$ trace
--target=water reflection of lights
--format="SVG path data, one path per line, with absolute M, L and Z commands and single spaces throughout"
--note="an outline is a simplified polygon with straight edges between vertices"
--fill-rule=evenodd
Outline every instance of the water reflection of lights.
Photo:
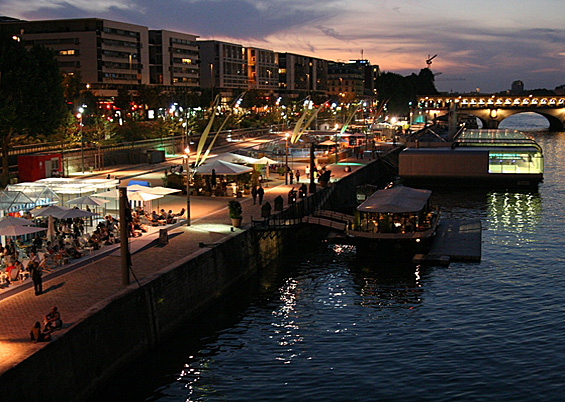
M 273 315 L 279 318 L 280 322 L 273 322 L 275 337 L 279 346 L 288 347 L 275 359 L 286 364 L 290 363 L 292 359 L 299 355 L 291 348 L 297 343 L 303 341 L 303 337 L 297 332 L 301 329 L 292 316 L 296 308 L 297 301 L 299 290 L 298 285 L 300 284 L 295 279 L 289 278 L 286 282 L 280 289 L 280 298 L 282 305 L 278 311 L 274 311 Z
M 502 193 L 492 192 L 488 198 L 488 205 L 490 221 L 490 226 L 494 228 L 503 227 L 510 227 L 518 233 L 530 233 L 534 231 L 541 216 L 541 200 L 538 193 Z

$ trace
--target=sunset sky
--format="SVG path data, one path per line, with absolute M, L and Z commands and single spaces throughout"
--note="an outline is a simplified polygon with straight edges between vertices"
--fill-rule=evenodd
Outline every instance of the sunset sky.
M 153 29 L 166 29 L 199 35 L 203 39 L 218 39 L 283 52 L 297 53 L 332 60 L 368 59 L 372 64 L 378 64 L 382 70 L 407 75 L 426 67 L 426 57 L 438 54 L 431 67 L 436 76 L 436 85 L 439 90 L 467 92 L 477 90 L 486 93 L 509 89 L 513 80 L 523 80 L 526 89 L 545 88 L 552 89 L 565 83 L 565 0 L 473 0 L 463 1 L 429 0 L 116 0 L 0 0 L 0 15 L 30 20 L 96 17 L 143 25 Z

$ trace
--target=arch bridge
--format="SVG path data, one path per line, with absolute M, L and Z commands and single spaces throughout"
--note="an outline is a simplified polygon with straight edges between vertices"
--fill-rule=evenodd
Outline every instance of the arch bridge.
M 530 112 L 536 113 L 546 118 L 549 122 L 551 131 L 565 131 L 565 96 L 559 95 L 546 95 L 542 96 L 526 95 L 522 96 L 514 95 L 482 95 L 474 94 L 472 95 L 434 96 L 423 96 L 418 99 L 418 104 L 420 108 L 424 109 L 429 117 L 438 117 L 454 110 L 477 117 L 482 123 L 483 128 L 496 129 L 505 118 L 519 113 Z

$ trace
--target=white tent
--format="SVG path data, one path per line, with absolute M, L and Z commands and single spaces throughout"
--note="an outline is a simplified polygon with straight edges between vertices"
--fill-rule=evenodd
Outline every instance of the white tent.
M 255 164 L 264 164 L 275 165 L 279 163 L 281 163 L 277 161 L 264 156 L 264 157 L 261 158 L 252 163 Z
M 207 163 L 211 163 L 219 160 L 231 163 L 244 164 L 252 164 L 256 163 L 257 159 L 247 156 L 237 154 L 233 153 L 224 153 L 207 159 Z
M 196 171 L 196 174 L 211 175 L 214 169 L 216 175 L 237 175 L 250 172 L 253 170 L 251 167 L 247 167 L 220 160 L 219 160 L 199 166 Z

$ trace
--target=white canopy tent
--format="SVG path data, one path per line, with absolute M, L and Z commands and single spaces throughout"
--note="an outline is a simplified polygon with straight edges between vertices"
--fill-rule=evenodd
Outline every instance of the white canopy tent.
M 207 160 L 207 163 L 211 163 L 219 160 L 231 163 L 242 164 L 254 164 L 258 159 L 251 157 L 233 153 L 224 153 L 213 157 L 209 157 Z
M 251 167 L 247 167 L 224 161 L 220 160 L 216 160 L 216 161 L 199 166 L 196 171 L 196 174 L 207 175 L 211 175 L 214 169 L 216 175 L 237 175 L 250 172 L 253 170 Z
M 277 161 L 264 156 L 264 157 L 261 158 L 256 160 L 253 164 L 264 164 L 275 165 L 281 163 Z

